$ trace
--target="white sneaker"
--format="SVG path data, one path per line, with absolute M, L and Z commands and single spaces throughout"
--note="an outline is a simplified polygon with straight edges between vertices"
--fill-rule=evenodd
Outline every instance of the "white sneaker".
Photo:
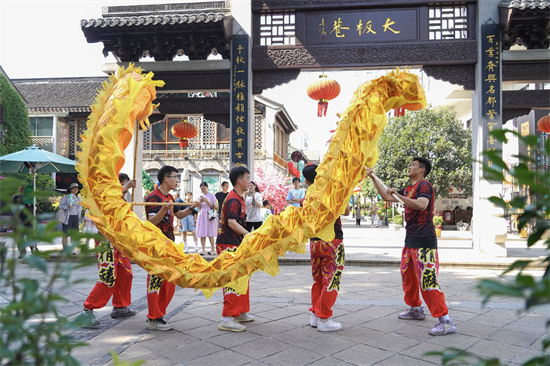
M 185 253 L 188 253 L 188 247 L 189 246 L 185 245 L 184 250 Z
M 316 328 L 318 327 L 318 323 L 320 319 L 316 314 L 312 314 L 309 321 L 310 326 Z
M 220 330 L 238 332 L 242 332 L 246 330 L 246 327 L 238 322 L 233 318 L 232 318 L 227 321 L 222 320 L 218 327 Z
M 247 322 L 254 321 L 255 319 L 255 317 L 246 313 L 241 313 L 239 316 L 234 318 L 235 320 L 236 321 L 240 323 L 241 322 Z
M 173 329 L 173 327 L 170 323 L 169 325 L 162 317 L 157 319 L 153 319 L 147 318 L 146 323 L 146 328 L 150 330 L 168 331 L 169 330 Z
M 322 332 L 335 331 L 341 329 L 341 324 L 333 321 L 331 317 L 327 319 L 319 319 L 317 326 L 317 330 Z
M 100 320 L 97 319 L 95 313 L 91 310 L 87 309 L 83 309 L 80 314 L 80 315 L 88 317 L 89 323 L 82 327 L 85 328 L 92 328 L 100 324 Z

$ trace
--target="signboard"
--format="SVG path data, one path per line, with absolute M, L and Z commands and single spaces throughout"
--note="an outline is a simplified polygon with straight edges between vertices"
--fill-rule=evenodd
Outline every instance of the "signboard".
M 312 13 L 307 15 L 307 44 L 340 43 L 351 43 L 405 41 L 415 40 L 418 39 L 418 9 L 408 9 L 406 10 L 368 11 L 317 13 Z
M 482 124 L 483 151 L 502 151 L 502 144 L 494 139 L 491 133 L 494 129 L 500 129 L 502 125 L 501 77 L 500 66 L 500 51 L 501 47 L 500 40 L 500 32 L 498 24 L 485 24 L 481 26 L 481 38 L 482 50 L 481 63 L 482 67 L 481 98 L 482 116 L 481 120 Z M 484 166 L 492 166 L 492 160 L 483 155 L 483 160 Z M 485 169 L 484 176 L 486 176 Z
M 231 90 L 230 123 L 231 134 L 230 151 L 230 159 L 231 167 L 240 166 L 246 166 L 249 158 L 249 120 L 250 102 L 249 98 L 250 92 L 250 84 L 248 86 L 250 65 L 249 54 L 249 35 L 241 34 L 243 35 L 234 35 L 232 39 L 231 60 L 232 85 Z

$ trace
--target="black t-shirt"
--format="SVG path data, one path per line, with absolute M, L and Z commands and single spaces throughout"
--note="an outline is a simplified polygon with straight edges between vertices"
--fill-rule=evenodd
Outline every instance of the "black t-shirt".
M 246 207 L 243 198 L 234 190 L 230 191 L 227 196 L 227 197 L 223 205 L 220 216 L 220 222 L 216 244 L 236 245 L 240 245 L 244 236 L 241 234 L 237 233 L 230 228 L 228 222 L 229 219 L 234 219 L 244 228 L 246 225 Z
M 222 207 L 225 200 L 229 192 L 225 193 L 223 191 L 215 193 L 215 196 L 218 202 L 218 205 L 219 217 L 221 217 Z
M 427 180 L 422 180 L 413 185 L 409 185 L 404 189 L 397 192 L 402 195 L 409 198 L 416 199 L 423 197 L 427 198 L 429 201 L 427 208 L 423 211 L 416 210 L 406 206 L 405 209 L 406 231 L 405 247 L 412 248 L 418 248 L 437 249 L 437 238 L 435 232 L 435 228 L 433 224 L 434 204 L 434 191 L 432 186 Z
M 165 214 L 162 220 L 155 226 L 159 227 L 166 237 L 173 241 L 175 240 L 173 222 L 174 218 L 173 214 L 181 210 L 181 206 L 173 206 L 173 210 L 168 210 Z M 157 188 L 150 193 L 146 198 L 146 202 L 175 202 L 175 201 L 171 194 L 165 195 Z M 161 210 L 162 206 L 146 206 L 146 215 L 149 219 L 149 215 L 158 213 Z

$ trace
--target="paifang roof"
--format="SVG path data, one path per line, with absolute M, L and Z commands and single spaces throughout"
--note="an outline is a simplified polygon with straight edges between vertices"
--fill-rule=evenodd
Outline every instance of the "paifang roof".
M 213 23 L 222 21 L 225 15 L 224 13 L 216 12 L 209 12 L 205 13 L 177 14 L 149 15 L 135 16 L 113 17 L 99 18 L 97 19 L 81 20 L 81 27 L 84 29 L 89 28 L 124 27 L 156 25 L 178 25 L 197 23 Z
M 78 78 L 32 79 L 13 79 L 12 82 L 28 102 L 27 105 L 29 112 L 42 113 L 68 112 L 79 113 L 87 113 L 91 112 L 90 106 L 94 101 L 95 96 L 102 87 L 102 83 L 108 79 L 107 77 L 94 77 L 84 78 L 80 77 Z
M 522 10 L 525 9 L 545 9 L 550 7 L 550 1 L 546 0 L 510 0 L 512 1 L 507 1 L 503 2 L 504 4 L 509 3 L 506 7 L 513 8 Z

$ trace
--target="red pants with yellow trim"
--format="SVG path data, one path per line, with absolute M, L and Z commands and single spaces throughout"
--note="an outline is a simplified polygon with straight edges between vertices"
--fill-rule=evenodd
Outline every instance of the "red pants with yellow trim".
M 237 294 L 235 290 L 229 287 L 223 287 L 223 293 L 224 297 L 223 306 L 222 317 L 237 317 L 243 313 L 248 313 L 250 309 L 249 292 L 249 288 L 248 286 L 246 294 Z M 237 250 L 238 246 L 234 245 L 222 244 L 216 244 L 216 251 L 218 255 L 222 252 L 225 251 L 233 252 Z
M 147 291 L 148 313 L 147 317 L 151 319 L 157 319 L 166 315 L 166 310 L 174 295 L 176 286 L 170 282 L 166 281 L 159 277 L 154 275 L 148 274 L 147 279 Z
M 112 303 L 114 307 L 128 307 L 131 303 L 131 291 L 133 276 L 130 261 L 110 245 L 110 243 L 104 241 L 98 244 L 104 247 L 105 250 L 97 254 L 99 279 L 84 303 L 84 308 L 91 310 L 102 308 L 107 304 L 109 300 L 113 297 Z
M 421 306 L 422 302 L 419 296 L 419 288 L 423 298 L 433 317 L 438 318 L 448 314 L 448 309 L 446 305 L 444 295 L 440 288 L 437 279 L 439 267 L 438 253 L 437 249 L 409 248 L 404 247 L 402 252 L 401 263 L 402 284 L 404 292 L 404 299 L 406 304 L 410 306 Z
M 345 260 L 344 242 L 340 239 L 335 239 L 331 242 L 327 242 L 319 240 L 310 240 L 310 247 L 312 270 L 312 274 L 314 282 L 311 291 L 311 299 L 312 305 L 309 310 L 316 314 L 320 319 L 326 319 L 332 317 L 332 307 L 336 300 L 340 286 L 341 276 L 344 268 Z

